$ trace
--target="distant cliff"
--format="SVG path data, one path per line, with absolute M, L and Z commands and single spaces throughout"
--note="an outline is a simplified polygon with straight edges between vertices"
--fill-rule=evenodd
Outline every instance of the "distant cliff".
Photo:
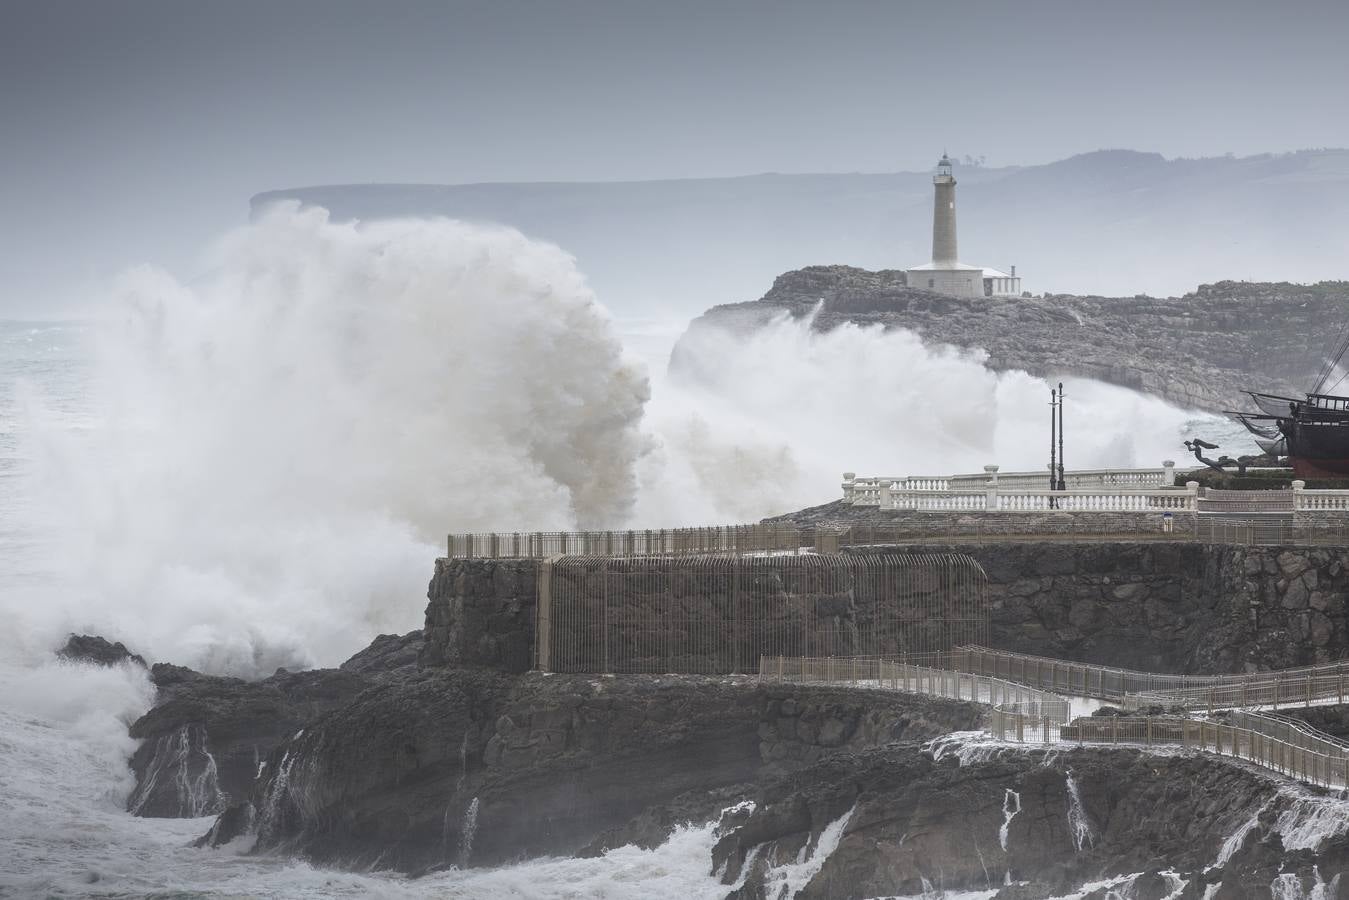
M 1242 388 L 1293 393 L 1309 390 L 1323 359 L 1349 323 L 1349 282 L 1339 281 L 1305 285 L 1227 281 L 1201 286 L 1192 293 L 1172 298 L 1051 295 L 1019 299 L 953 298 L 907 287 L 899 270 L 869 271 L 848 266 L 814 266 L 779 275 L 769 292 L 757 301 L 716 306 L 690 323 L 689 334 L 711 326 L 742 332 L 758 327 L 778 314 L 803 317 L 823 302 L 814 327 L 825 332 L 847 322 L 913 330 L 928 343 L 987 350 L 990 369 L 1023 370 L 1040 377 L 1087 377 L 1143 391 L 1188 408 L 1216 411 L 1250 406 L 1240 392 Z M 681 367 L 681 347 L 676 345 L 671 363 L 673 370 Z
M 341 220 L 435 215 L 510 225 L 532 237 L 552 241 L 574 255 L 606 307 L 617 312 L 691 316 L 711 305 L 754 297 L 775 274 L 828 260 L 875 269 L 916 265 L 931 258 L 932 172 L 926 171 L 874 174 L 779 174 L 638 182 L 435 185 L 393 184 L 320 185 L 271 191 L 252 198 L 254 214 L 273 202 L 290 200 L 323 206 Z M 960 250 L 963 261 L 1005 269 L 1015 263 L 1028 291 L 1172 294 L 1220 278 L 1317 280 L 1348 277 L 1342 251 L 1349 241 L 1349 150 L 1323 150 L 1240 158 L 1166 159 L 1159 154 L 1114 150 L 1089 153 L 1034 167 L 957 166 Z M 830 123 L 803 121 L 803 127 L 831 127 Z

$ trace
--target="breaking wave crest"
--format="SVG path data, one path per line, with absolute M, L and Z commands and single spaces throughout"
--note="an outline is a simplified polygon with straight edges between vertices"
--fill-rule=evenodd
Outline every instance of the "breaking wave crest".
M 337 225 L 321 210 L 284 208 L 231 235 L 216 250 L 212 274 L 187 284 L 148 267 L 129 272 L 120 283 L 116 321 L 101 329 L 95 346 L 89 428 L 29 427 L 25 490 L 50 542 L 46 555 L 62 586 L 48 605 L 16 597 L 20 621 L 41 620 L 37 630 L 48 646 L 68 629 L 123 635 L 150 656 L 247 676 L 286 666 L 336 663 L 381 631 L 408 630 L 418 624 L 430 563 L 448 530 L 597 527 L 628 519 L 634 502 L 641 416 L 648 389 L 641 367 L 630 362 L 570 256 L 511 231 L 440 220 Z

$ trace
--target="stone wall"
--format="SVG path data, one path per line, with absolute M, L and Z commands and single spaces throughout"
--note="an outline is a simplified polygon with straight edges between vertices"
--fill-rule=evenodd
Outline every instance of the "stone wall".
M 968 553 L 982 564 L 989 577 L 994 648 L 1152 671 L 1207 673 L 1253 671 L 1330 661 L 1349 656 L 1349 548 L 1252 547 L 1143 541 L 1106 543 L 1013 542 L 951 545 L 949 549 Z
M 438 559 L 429 588 L 425 624 L 426 641 L 420 656 L 422 666 L 483 667 L 519 674 L 533 668 L 534 628 L 537 600 L 538 561 L 527 559 Z
M 988 573 L 993 648 L 1151 671 L 1205 673 L 1255 671 L 1349 658 L 1349 548 L 1242 547 L 1181 542 L 1006 542 L 900 546 L 900 550 L 920 552 L 948 550 L 972 555 Z M 429 593 L 422 665 L 486 667 L 523 673 L 532 666 L 536 562 L 527 560 L 439 560 Z

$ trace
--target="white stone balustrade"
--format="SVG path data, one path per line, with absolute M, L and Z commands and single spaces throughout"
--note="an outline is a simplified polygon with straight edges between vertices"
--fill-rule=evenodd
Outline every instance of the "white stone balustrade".
M 1298 480 L 1292 482 L 1292 489 L 1294 500 L 1294 510 L 1299 511 L 1349 511 L 1349 490 L 1306 490 L 1304 481 Z
M 843 485 L 844 500 L 852 505 L 877 507 L 886 510 L 1036 512 L 1056 511 L 1087 512 L 1110 511 L 1193 511 L 1197 508 L 1198 484 L 1190 481 L 1185 488 L 1173 487 L 1175 466 L 1169 460 L 1162 468 L 1152 469 L 1082 471 L 1065 473 L 1066 491 L 1048 490 L 1048 473 L 1000 473 L 997 466 L 986 466 L 984 474 L 942 477 L 857 477 L 855 473 L 845 473 Z M 1345 501 L 1349 505 L 1349 491 L 1345 491 Z

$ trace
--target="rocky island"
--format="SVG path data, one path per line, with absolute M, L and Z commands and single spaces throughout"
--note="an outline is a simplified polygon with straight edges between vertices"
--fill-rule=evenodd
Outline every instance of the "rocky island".
M 1312 389 L 1312 380 L 1349 318 L 1349 282 L 1323 282 L 1311 285 L 1227 281 L 1204 285 L 1181 297 L 1108 297 L 1053 294 L 1015 298 L 955 297 L 910 287 L 902 270 L 874 271 L 837 265 L 808 267 L 780 275 L 762 299 L 713 307 L 691 323 L 688 335 L 712 326 L 739 332 L 756 329 L 777 316 L 813 317 L 812 327 L 823 332 L 847 323 L 915 331 L 927 343 L 988 352 L 987 365 L 994 370 L 1020 369 L 1039 377 L 1082 376 L 1138 390 L 1187 408 L 1217 412 L 1247 407 L 1242 388 L 1297 395 Z M 688 347 L 677 344 L 671 358 L 671 369 L 696 376 L 696 368 L 682 363 Z

